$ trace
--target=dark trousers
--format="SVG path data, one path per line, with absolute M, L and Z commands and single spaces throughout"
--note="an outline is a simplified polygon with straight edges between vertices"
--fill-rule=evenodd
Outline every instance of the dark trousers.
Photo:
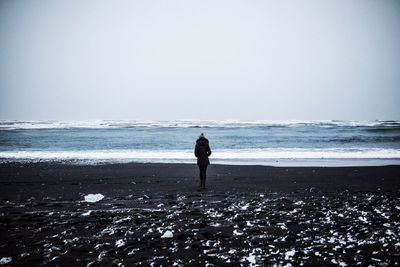
M 205 188 L 206 176 L 207 165 L 203 166 L 199 166 L 200 174 L 200 187 L 201 187 Z

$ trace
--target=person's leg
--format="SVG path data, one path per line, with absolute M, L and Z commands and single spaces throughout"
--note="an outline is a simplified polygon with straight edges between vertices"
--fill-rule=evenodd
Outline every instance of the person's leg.
M 202 174 L 203 176 L 202 168 L 203 167 L 199 166 L 200 180 L 200 187 L 202 187 Z
M 205 166 L 200 166 L 200 187 L 204 187 L 205 183 Z
M 202 183 L 203 188 L 205 188 L 206 176 L 207 165 L 203 167 Z

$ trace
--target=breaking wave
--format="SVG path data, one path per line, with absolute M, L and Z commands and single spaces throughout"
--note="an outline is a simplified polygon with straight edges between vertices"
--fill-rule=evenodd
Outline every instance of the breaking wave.
M 252 121 L 230 120 L 185 120 L 163 121 L 146 121 L 124 120 L 102 120 L 80 121 L 9 121 L 0 121 L 0 130 L 24 130 L 47 129 L 103 129 L 126 128 L 139 128 L 137 127 L 154 128 L 164 127 L 171 128 L 232 128 L 255 127 L 290 127 L 313 126 L 325 128 L 336 127 L 366 127 L 370 131 L 387 131 L 400 129 L 400 121 L 351 121 L 329 120 L 256 120 Z
M 114 162 L 126 162 L 130 161 L 139 162 L 182 162 L 180 163 L 196 162 L 192 150 L 176 150 L 169 151 L 163 150 L 159 151 L 151 150 L 96 150 L 94 151 L 1 151 L 0 156 L 1 160 L 12 161 L 30 160 L 51 161 L 64 160 Z M 360 149 L 356 148 L 350 149 L 299 149 L 294 148 L 290 149 L 266 149 L 244 150 L 222 150 L 213 152 L 211 160 L 216 161 L 222 160 L 223 161 L 250 162 L 255 160 L 272 159 L 370 159 L 400 159 L 400 150 L 392 149 Z

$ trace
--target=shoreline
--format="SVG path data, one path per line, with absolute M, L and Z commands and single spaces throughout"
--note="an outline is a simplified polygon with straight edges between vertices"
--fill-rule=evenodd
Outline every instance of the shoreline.
M 400 158 L 291 158 L 277 159 L 274 158 L 270 159 L 210 159 L 212 165 L 243 166 L 254 166 L 277 167 L 368 167 L 391 166 L 400 165 Z M 156 159 L 158 160 L 150 159 L 140 159 L 136 160 L 128 159 L 71 159 L 35 159 L 23 158 L 19 159 L 9 158 L 0 158 L 0 164 L 30 164 L 45 163 L 71 165 L 79 165 L 83 166 L 88 165 L 104 165 L 127 164 L 196 164 L 196 159 Z
M 73 165 L 48 163 L 0 163 L 0 257 L 11 258 L 10 265 L 36 265 L 40 264 L 61 265 L 69 264 L 80 265 L 134 265 L 143 264 L 191 266 L 211 264 L 219 266 L 291 264 L 320 265 L 342 264 L 353 265 L 399 265 L 400 258 L 400 166 L 366 167 L 281 167 L 238 165 L 210 165 L 207 172 L 206 190 L 199 190 L 198 166 L 191 164 L 159 164 L 139 163 L 92 165 Z M 93 204 L 83 201 L 88 194 L 102 194 L 105 198 Z

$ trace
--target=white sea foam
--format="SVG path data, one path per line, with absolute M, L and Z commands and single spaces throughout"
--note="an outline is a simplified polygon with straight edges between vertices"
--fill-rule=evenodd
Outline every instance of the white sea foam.
M 153 121 L 149 120 L 145 121 L 129 120 L 100 120 L 78 121 L 67 120 L 59 121 L 20 121 L 4 120 L 0 122 L 0 129 L 13 130 L 36 129 L 86 129 L 122 128 L 141 127 L 180 127 L 184 128 L 191 127 L 226 127 L 224 128 L 241 127 L 268 126 L 279 126 L 294 127 L 302 125 L 318 125 L 322 127 L 351 126 L 362 126 L 366 127 L 383 126 L 387 125 L 392 126 L 400 126 L 400 121 L 346 121 L 324 120 L 246 120 L 248 121 L 240 120 L 182 120 L 160 121 Z
M 394 149 L 376 149 L 364 148 L 366 149 L 352 148 L 345 149 L 339 148 L 309 149 L 297 148 L 278 148 L 276 149 L 229 149 L 213 151 L 211 159 L 215 160 L 256 159 L 320 159 L 324 158 L 343 159 L 349 158 L 350 159 L 369 159 L 400 159 L 400 150 Z M 62 159 L 60 160 L 89 159 L 99 160 L 116 159 L 145 160 L 175 160 L 183 160 L 190 159 L 194 160 L 193 150 L 79 150 L 76 151 L 0 151 L 0 158 L 11 159 L 30 159 L 51 160 Z
M 274 149 L 238 149 L 214 150 L 210 159 L 212 163 L 229 164 L 250 164 L 284 166 L 346 166 L 369 165 L 377 165 L 400 164 L 400 150 L 392 149 L 346 148 L 348 149 L 338 148 L 310 149 L 296 148 L 284 148 Z M 196 161 L 192 150 L 83 150 L 79 151 L 0 151 L 0 162 L 41 161 L 64 161 L 87 164 L 94 163 L 137 162 L 162 163 L 195 163 Z

